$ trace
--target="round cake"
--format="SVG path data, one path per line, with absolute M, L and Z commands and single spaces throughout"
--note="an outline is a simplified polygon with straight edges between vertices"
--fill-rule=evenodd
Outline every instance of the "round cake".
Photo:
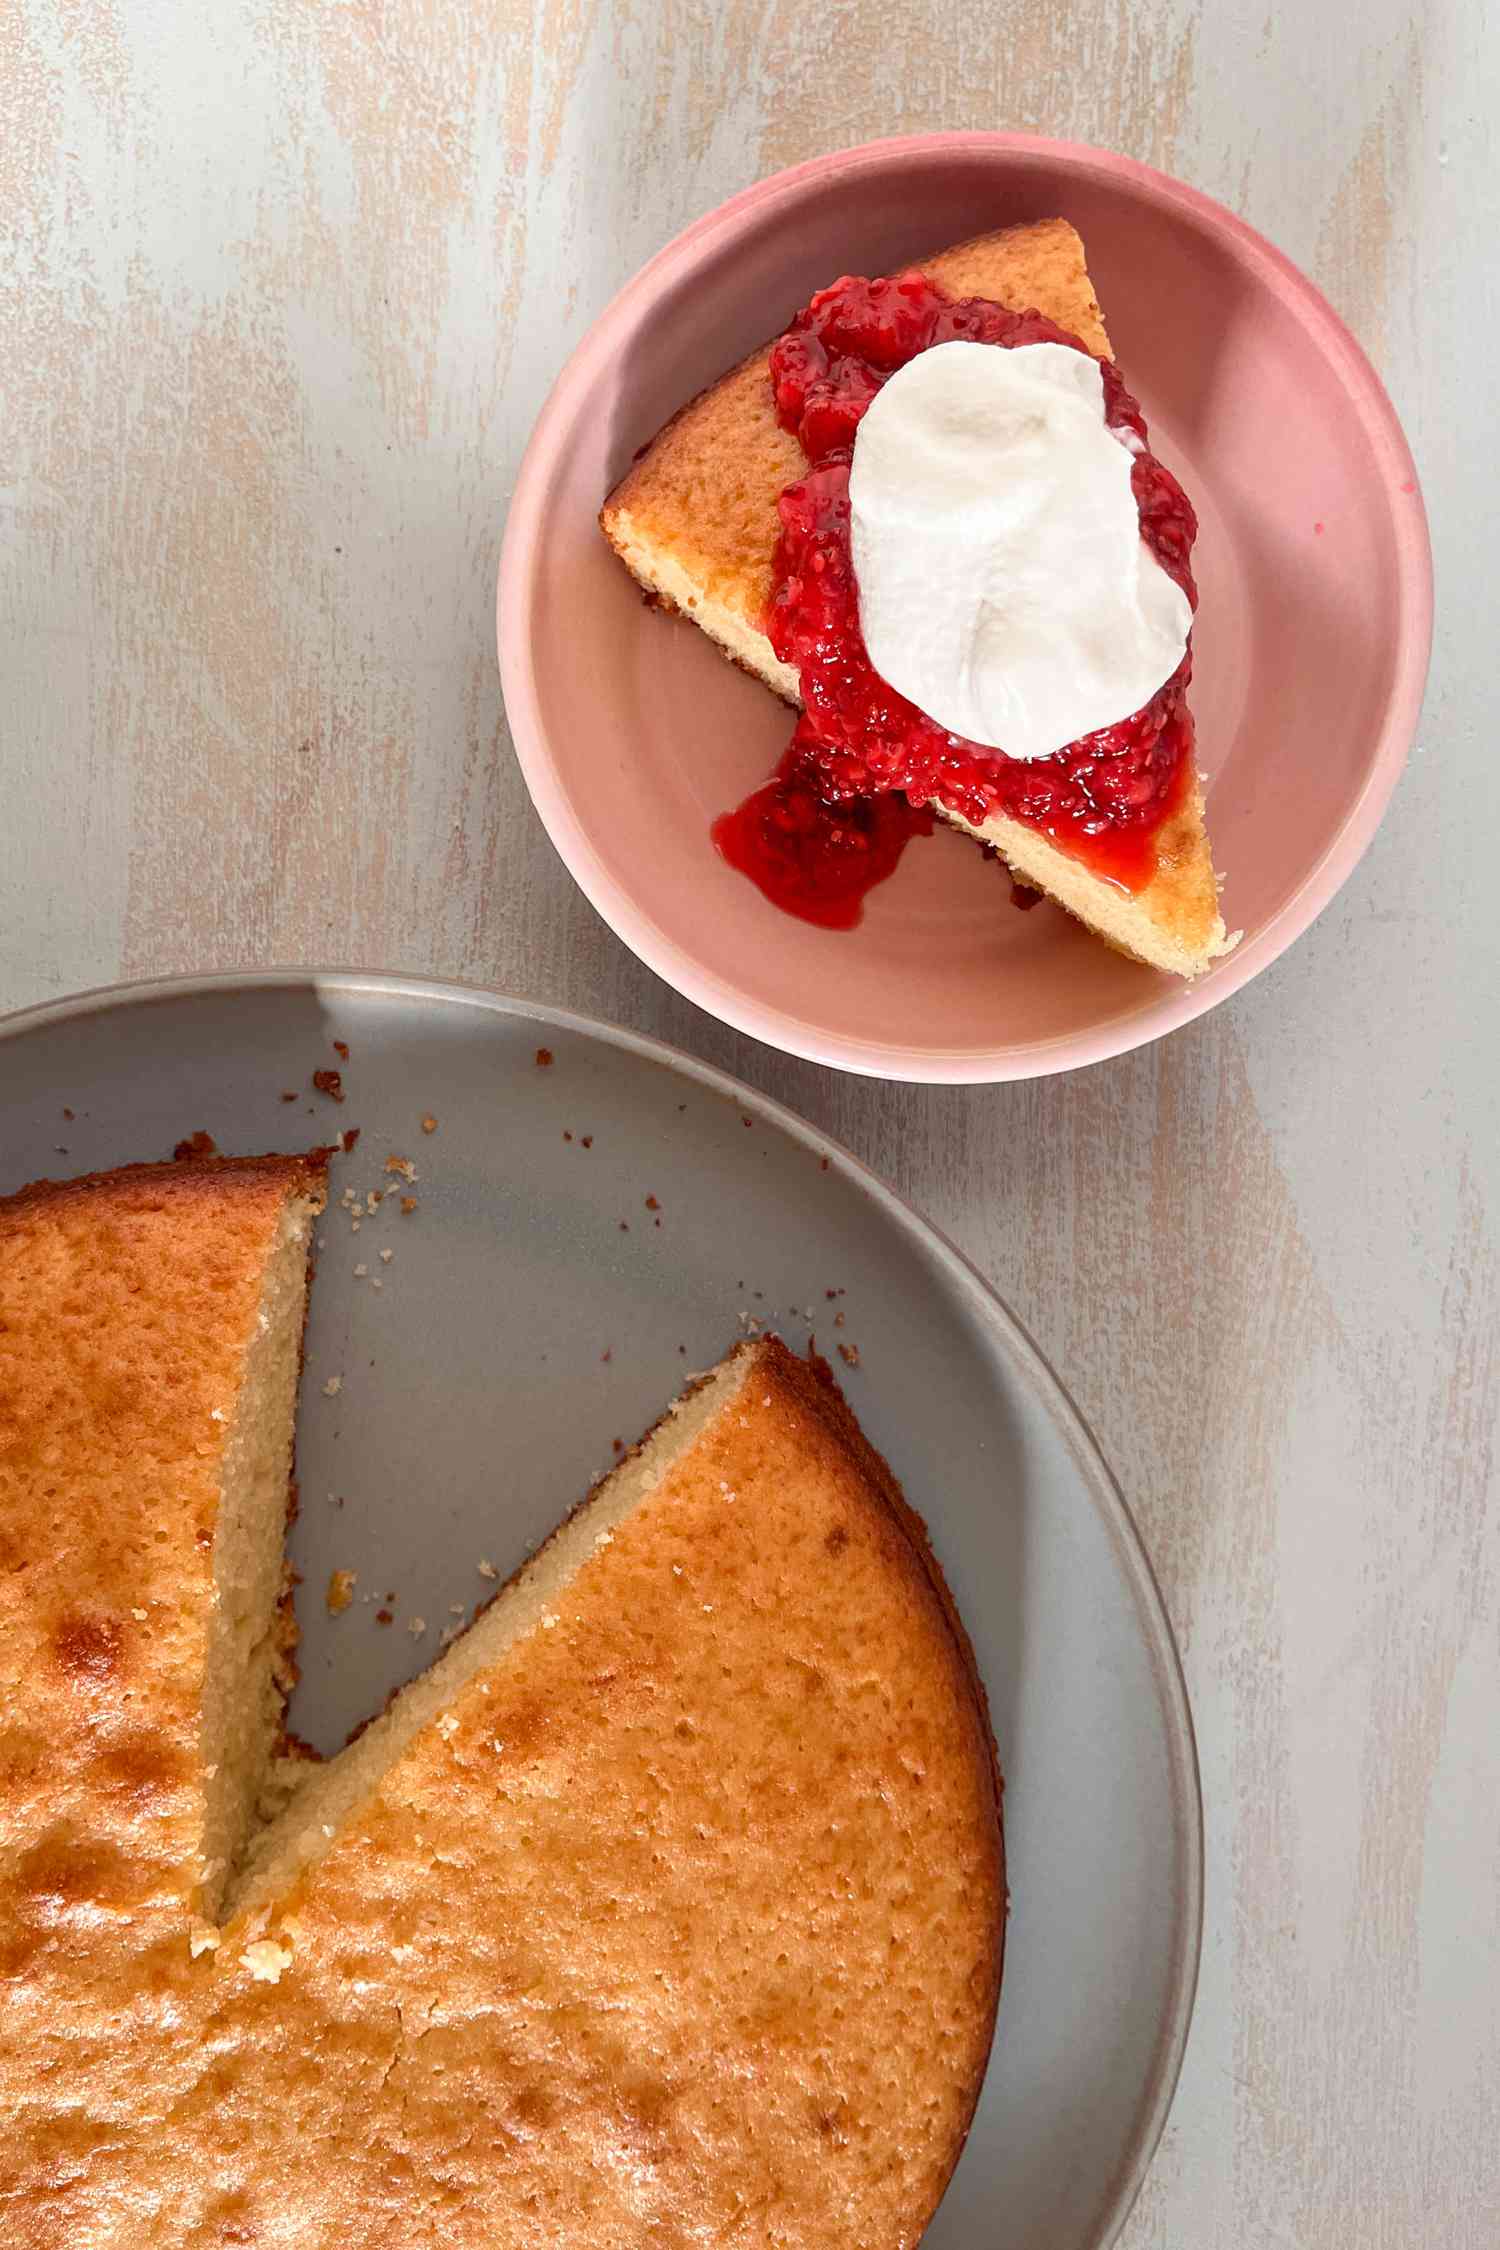
M 891 2250 L 919 2237 L 956 2162 L 984 2074 L 998 1990 L 1005 1905 L 997 1772 L 973 1659 L 921 1528 L 827 1374 L 768 1338 L 743 1346 L 684 1396 L 441 1658 L 328 1765 L 286 1765 L 279 1725 L 289 1671 L 282 1552 L 309 1229 L 322 1187 L 315 1159 L 146 1167 L 0 1203 L 0 2206 L 0 2239 L 17 2250 L 485 2246 L 746 2243 Z

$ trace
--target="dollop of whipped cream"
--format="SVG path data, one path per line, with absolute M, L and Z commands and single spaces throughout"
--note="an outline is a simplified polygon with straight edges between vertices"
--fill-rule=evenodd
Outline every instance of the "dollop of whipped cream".
M 1188 599 L 1143 541 L 1131 483 L 1132 453 L 1105 421 L 1102 375 L 1095 359 L 1061 344 L 1037 343 L 1010 348 L 953 340 L 923 351 L 889 378 L 857 425 L 850 476 L 851 538 L 861 627 L 874 669 L 942 728 L 1016 759 L 1037 759 L 1133 714 L 1167 681 L 1182 660 L 1193 616 Z

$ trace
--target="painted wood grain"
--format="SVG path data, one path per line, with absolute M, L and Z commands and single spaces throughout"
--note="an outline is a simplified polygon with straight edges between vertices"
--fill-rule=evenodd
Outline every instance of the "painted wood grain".
M 799 12 L 766 0 L 355 0 L 203 10 L 179 0 L 0 0 L 0 1006 L 124 975 L 311 958 L 428 970 L 491 982 L 641 1025 L 731 1066 L 836 1132 L 931 1213 L 997 1282 L 1067 1377 L 1134 1500 L 1186 1652 L 1208 1795 L 1209 1927 L 1199 2012 L 1173 2123 L 1127 2237 L 1132 2245 L 1491 2250 L 1500 2229 L 1500 1594 L 1495 1480 L 1498 929 L 1490 865 L 1500 798 L 1491 734 L 1489 419 L 1479 354 L 1496 349 L 1496 30 L 1483 0 L 1425 10 L 1237 0 L 832 0 Z M 1437 657 L 1420 750 L 1362 870 L 1296 951 L 1229 1005 L 1158 1048 L 1062 1081 L 984 1091 L 872 1087 L 776 1057 L 704 1019 L 626 956 L 575 893 L 536 826 L 509 753 L 492 651 L 493 574 L 506 501 L 527 431 L 556 368 L 615 286 L 683 222 L 770 167 L 879 133 L 959 124 L 1032 128 L 1106 142 L 1178 171 L 1250 216 L 1323 283 L 1385 369 L 1428 479 L 1442 596 Z

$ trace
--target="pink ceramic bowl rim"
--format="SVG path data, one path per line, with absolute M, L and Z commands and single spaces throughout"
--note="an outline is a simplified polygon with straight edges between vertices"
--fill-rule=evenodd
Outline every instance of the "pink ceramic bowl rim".
M 1415 465 L 1395 410 L 1368 356 L 1320 291 L 1261 234 L 1207 195 L 1135 159 L 1084 144 L 1019 133 L 955 131 L 881 139 L 807 160 L 746 188 L 689 226 L 657 253 L 611 301 L 569 358 L 541 411 L 522 461 L 503 540 L 497 595 L 497 637 L 505 704 L 516 753 L 539 817 L 569 871 L 602 918 L 645 963 L 683 995 L 728 1024 L 790 1054 L 865 1075 L 924 1083 L 989 1083 L 1048 1075 L 1125 1053 L 1188 1023 L 1248 983 L 1301 935 L 1344 884 L 1373 838 L 1404 765 L 1419 717 L 1430 656 L 1433 615 L 1431 548 Z M 528 613 L 534 563 L 544 536 L 557 449 L 586 399 L 643 309 L 691 271 L 704 251 L 807 189 L 932 156 L 1006 153 L 1077 171 L 1169 206 L 1226 243 L 1266 290 L 1294 307 L 1338 374 L 1382 473 L 1411 492 L 1411 506 L 1392 519 L 1401 619 L 1391 692 L 1364 777 L 1334 838 L 1281 909 L 1202 980 L 1165 991 L 1156 1005 L 1080 1034 L 959 1056 L 846 1040 L 755 999 L 707 967 L 662 930 L 601 861 L 558 773 L 546 736 L 532 660 Z

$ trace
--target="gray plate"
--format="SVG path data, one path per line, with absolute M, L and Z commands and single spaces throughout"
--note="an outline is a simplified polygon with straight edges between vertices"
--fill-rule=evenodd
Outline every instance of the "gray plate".
M 854 1408 L 925 1518 L 978 1652 L 1004 1765 L 1012 1910 L 996 2047 L 970 2144 L 928 2239 L 929 2249 L 1098 2250 L 1117 2233 L 1159 2137 L 1185 2043 L 1201 1937 L 1201 1818 L 1190 1716 L 1168 1622 L 1126 1508 L 1087 1430 L 1025 1333 L 961 1257 L 838 1146 L 733 1080 L 635 1035 L 474 991 L 384 976 L 287 974 L 140 986 L 37 1009 L 0 1025 L 0 1188 L 167 1154 L 197 1128 L 231 1153 L 303 1147 L 357 1125 L 358 1147 L 336 1165 L 311 1314 L 298 1446 L 303 1506 L 291 1546 L 303 1579 L 304 1672 L 293 1723 L 326 1750 L 435 1653 L 441 1631 L 488 1591 L 481 1560 L 505 1576 L 695 1371 L 714 1362 L 754 1318 L 775 1324 L 793 1345 L 853 1346 L 859 1364 L 838 1367 Z M 415 1196 L 411 1215 L 389 1200 L 353 1232 L 344 1186 Z M 331 1569 L 358 1570 L 355 1605 L 331 1620 L 320 1597 Z M 340 1066 L 333 1040 L 348 1042 L 343 1106 L 310 1092 L 313 1069 Z M 415 1183 L 385 1172 L 392 1154 L 416 1163 Z

